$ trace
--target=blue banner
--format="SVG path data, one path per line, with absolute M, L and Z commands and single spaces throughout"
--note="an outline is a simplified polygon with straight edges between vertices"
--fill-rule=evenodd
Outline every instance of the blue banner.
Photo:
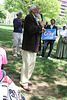
M 45 29 L 45 31 L 46 32 L 42 33 L 42 39 L 45 40 L 55 40 L 56 33 L 56 29 Z

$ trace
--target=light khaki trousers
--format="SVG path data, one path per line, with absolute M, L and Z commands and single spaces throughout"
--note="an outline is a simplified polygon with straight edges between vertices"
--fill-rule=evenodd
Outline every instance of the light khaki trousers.
M 35 64 L 36 58 L 36 54 L 38 53 L 34 53 L 27 51 L 23 50 L 22 53 L 23 51 L 22 55 L 22 59 L 23 63 L 21 70 L 21 79 L 20 84 L 24 85 L 22 86 L 28 85 L 28 82 L 33 72 Z

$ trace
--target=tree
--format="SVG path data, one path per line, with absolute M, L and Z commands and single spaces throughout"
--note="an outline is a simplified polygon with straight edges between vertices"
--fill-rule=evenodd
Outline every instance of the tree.
M 15 12 L 19 10 L 23 10 L 26 14 L 28 10 L 28 8 L 27 7 L 31 4 L 32 0 L 5 0 L 5 8 L 8 9 L 9 13 L 10 12 L 16 11 Z
M 43 15 L 45 19 L 47 18 L 51 19 L 52 18 L 56 18 L 56 16 L 58 16 L 60 12 L 60 2 L 57 0 L 36 0 L 32 3 L 36 4 L 37 2 L 38 6 L 39 4 L 42 11 Z
M 5 19 L 6 17 L 4 13 L 3 14 L 1 10 L 0 13 L 0 18 Z
M 33 4 L 39 5 L 42 11 L 43 15 L 45 19 L 48 18 L 48 19 L 55 18 L 57 17 L 55 16 L 58 16 L 60 12 L 60 2 L 57 0 L 5 0 L 5 8 L 8 9 L 9 12 L 16 11 L 22 9 L 26 15 L 28 11 L 28 7 L 32 5 Z
M 56 19 L 56 24 L 62 26 L 64 24 L 66 24 L 67 26 L 67 10 L 66 8 L 64 16 L 60 17 L 59 15 Z
M 1 3 L 0 6 L 0 19 L 5 19 L 6 17 L 6 12 L 3 5 Z

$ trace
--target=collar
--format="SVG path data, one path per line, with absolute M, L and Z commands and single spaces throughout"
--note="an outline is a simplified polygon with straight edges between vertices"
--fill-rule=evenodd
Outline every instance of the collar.
M 34 18 L 35 20 L 36 18 L 34 14 L 32 14 Z
M 34 18 L 36 21 L 37 22 L 39 22 L 39 19 L 32 14 Z
M 55 26 L 53 25 L 51 24 L 51 26 Z
M 51 25 L 51 30 L 54 26 L 55 25 Z

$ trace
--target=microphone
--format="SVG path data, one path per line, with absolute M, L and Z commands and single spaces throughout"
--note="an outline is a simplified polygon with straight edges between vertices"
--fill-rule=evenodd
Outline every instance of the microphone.
M 43 22 L 43 15 L 41 14 L 40 13 L 41 17 L 41 18 Z M 44 29 L 44 26 L 41 28 Z
M 43 22 L 43 15 L 41 14 L 40 13 L 41 17 L 41 18 Z

